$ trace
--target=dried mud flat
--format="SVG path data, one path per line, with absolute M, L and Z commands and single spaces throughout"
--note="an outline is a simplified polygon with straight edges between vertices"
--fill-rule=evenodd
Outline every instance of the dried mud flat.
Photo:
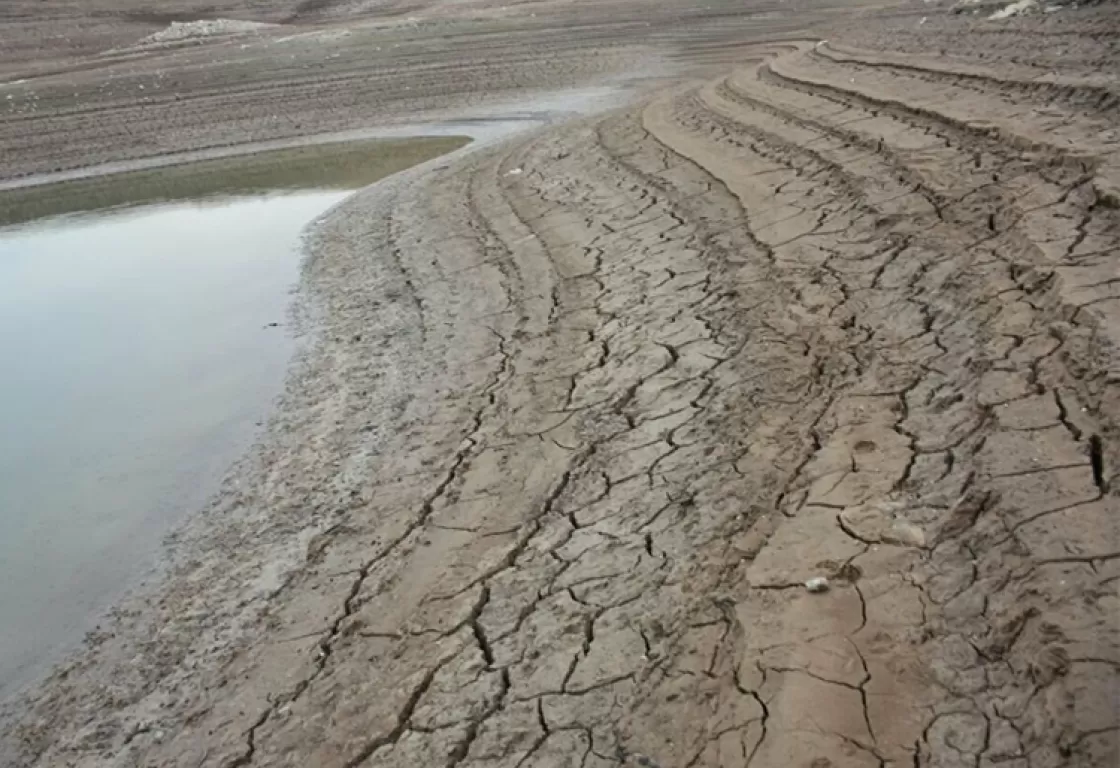
M 986 23 L 925 5 L 803 41 L 756 41 L 730 73 L 661 90 L 628 107 L 534 134 L 357 195 L 316 231 L 304 286 L 321 335 L 296 372 L 268 440 L 213 507 L 179 535 L 176 571 L 161 591 L 126 606 L 106 633 L 29 698 L 0 743 L 12 765 L 401 766 L 1104 766 L 1118 761 L 1120 510 L 1116 498 L 1120 293 L 1120 105 L 1117 77 L 1120 14 L 1105 6 Z M 828 592 L 806 591 L 812 577 L 829 578 Z

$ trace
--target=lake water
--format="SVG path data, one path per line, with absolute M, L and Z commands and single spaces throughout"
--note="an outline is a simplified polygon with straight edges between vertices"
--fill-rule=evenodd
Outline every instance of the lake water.
M 373 142 L 357 154 L 368 161 L 355 166 L 354 147 L 336 151 L 321 148 L 305 157 L 257 158 L 117 179 L 98 179 L 0 197 L 0 216 L 19 223 L 0 228 L 0 696 L 10 695 L 78 639 L 133 580 L 153 564 L 163 537 L 186 513 L 201 508 L 231 464 L 247 449 L 281 388 L 295 342 L 284 326 L 302 255 L 300 235 L 307 225 L 364 183 L 462 144 L 461 140 L 439 139 L 422 148 L 397 146 L 388 165 Z M 108 204 L 113 209 L 74 214 L 74 210 Z M 300 162 L 310 169 L 300 180 Z

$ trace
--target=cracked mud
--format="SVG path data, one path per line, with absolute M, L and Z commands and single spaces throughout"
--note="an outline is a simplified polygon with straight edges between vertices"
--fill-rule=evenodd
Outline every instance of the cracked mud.
M 1115 78 L 1101 80 L 1081 58 L 1044 79 L 946 16 L 917 34 L 850 30 L 827 42 L 759 43 L 730 74 L 661 91 L 631 107 L 536 134 L 356 198 L 318 231 L 305 282 L 322 304 L 323 338 L 291 386 L 313 406 L 290 415 L 239 486 L 183 535 L 183 546 L 224 556 L 183 566 L 183 577 L 48 683 L 5 743 L 26 764 L 204 766 L 813 766 L 1106 766 L 1118 760 L 1120 517 L 1117 503 L 1120 301 L 1115 263 L 1120 245 L 1120 101 Z M 288 541 L 289 555 L 261 574 L 278 541 Z M 1053 34 L 1084 35 L 1074 14 Z M 827 576 L 829 591 L 810 595 L 804 582 Z

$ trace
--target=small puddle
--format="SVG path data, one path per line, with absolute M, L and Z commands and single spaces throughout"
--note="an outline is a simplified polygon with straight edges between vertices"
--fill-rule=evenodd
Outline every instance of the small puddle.
M 281 388 L 295 342 L 283 327 L 301 262 L 301 230 L 358 187 L 464 145 L 463 137 L 363 141 L 289 149 L 0 192 L 0 359 L 5 360 L 0 397 L 0 700 L 43 671 L 153 562 L 164 534 L 212 495 L 229 466 L 248 448 Z

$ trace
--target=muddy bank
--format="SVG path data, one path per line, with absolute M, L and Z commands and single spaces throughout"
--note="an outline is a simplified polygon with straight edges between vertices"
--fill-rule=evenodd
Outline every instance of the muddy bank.
M 531 134 L 355 197 L 316 232 L 302 303 L 319 341 L 298 366 L 270 435 L 211 509 L 179 535 L 175 570 L 165 589 L 127 607 L 106 634 L 34 696 L 3 742 L 16 764 L 647 766 L 1105 765 L 1116 761 L 1117 460 L 1116 308 L 1108 270 L 1120 241 L 1112 135 L 1115 105 L 1089 68 L 1061 65 L 1058 48 L 1094 46 L 1090 32 L 1118 23 L 1108 9 L 1016 19 L 1009 31 L 1058 68 L 1046 86 L 1023 74 L 1021 48 L 981 44 L 991 28 L 923 4 L 856 32 L 830 29 L 827 43 L 758 40 L 732 72 L 643 95 L 632 105 Z

